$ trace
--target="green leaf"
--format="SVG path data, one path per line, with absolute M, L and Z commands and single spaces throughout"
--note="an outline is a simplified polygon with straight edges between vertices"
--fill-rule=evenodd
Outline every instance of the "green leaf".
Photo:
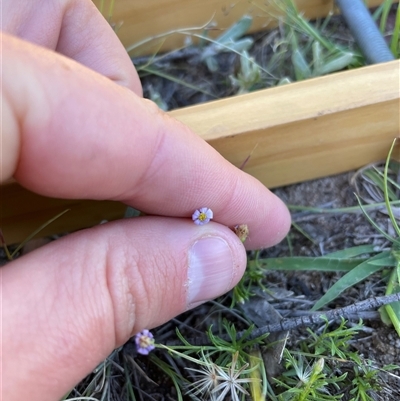
M 352 53 L 348 52 L 341 54 L 334 59 L 328 62 L 327 62 L 319 69 L 318 74 L 313 74 L 316 75 L 323 75 L 342 70 L 347 67 L 354 61 L 355 57 L 356 56 Z
M 312 44 L 313 64 L 314 75 L 318 75 L 318 73 L 323 66 L 323 57 L 322 50 L 320 42 L 316 41 L 315 40 Z
M 400 337 L 400 302 L 395 302 L 393 303 L 385 306 L 385 309 L 399 337 Z
M 228 42 L 227 44 L 232 50 L 233 51 L 241 53 L 250 49 L 254 42 L 251 38 L 243 38 L 245 39 L 238 40 L 234 42 Z
M 385 305 L 378 309 L 380 316 L 380 317 L 382 321 L 385 325 L 390 326 L 391 322 L 391 321 L 386 309 L 386 305 Z
M 298 81 L 310 78 L 312 74 L 311 73 L 310 67 L 309 67 L 305 58 L 301 51 L 298 49 L 294 49 L 291 57 L 294 68 L 296 79 Z
M 319 309 L 329 303 L 335 299 L 343 292 L 347 289 L 353 286 L 359 282 L 365 279 L 372 274 L 377 272 L 382 269 L 382 266 L 375 264 L 371 263 L 379 260 L 386 259 L 390 255 L 390 251 L 385 251 L 361 263 L 337 281 L 327 292 L 324 296 L 319 299 L 312 309 L 314 311 Z
M 400 237 L 400 230 L 393 212 L 390 206 L 390 202 L 388 188 L 388 171 L 391 155 L 395 146 L 397 138 L 396 137 L 393 141 L 393 142 L 389 151 L 385 165 L 384 174 L 384 196 L 390 219 L 395 230 L 398 236 Z
M 376 185 L 383 196 L 385 188 L 385 180 L 384 175 L 381 171 L 374 169 L 372 170 L 366 170 L 364 173 L 365 177 L 366 177 L 373 182 L 372 183 Z M 388 193 L 390 201 L 394 201 L 399 199 L 398 198 L 396 194 L 392 188 L 388 188 Z M 398 185 L 392 180 L 388 177 L 385 178 L 389 182 L 394 186 Z
M 400 284 L 400 251 L 396 251 L 392 250 L 392 254 L 396 261 L 397 262 L 396 269 L 399 282 L 399 286 Z
M 254 263 L 259 267 L 270 270 L 291 271 L 314 271 L 337 272 L 337 271 L 348 272 L 368 259 L 367 258 L 351 259 L 339 259 L 324 257 L 317 258 L 309 257 L 282 257 L 280 258 L 271 258 L 259 259 L 255 261 L 249 261 L 249 266 Z
M 395 302 L 385 306 L 385 310 L 391 321 L 400 338 L 400 302 Z M 399 274 L 400 266 L 400 262 L 398 262 L 396 267 L 393 271 L 390 277 L 386 292 L 386 296 L 387 295 L 395 294 L 400 292 L 400 278 Z
M 252 23 L 252 16 L 244 16 L 235 23 L 217 38 L 216 41 L 219 43 L 227 43 L 235 41 L 244 35 L 249 29 Z
M 393 3 L 393 0 L 384 0 L 384 1 L 381 6 L 382 8 L 382 14 L 380 20 L 380 25 L 379 23 L 380 30 L 382 34 L 385 34 L 387 22 L 391 7 Z
M 395 26 L 393 30 L 393 34 L 392 39 L 390 44 L 390 48 L 395 58 L 398 58 L 400 55 L 399 37 L 400 29 L 400 6 L 399 8 L 398 6 L 396 15 Z
M 365 254 L 375 253 L 380 251 L 376 246 L 372 245 L 359 245 L 361 246 L 357 246 L 338 251 L 325 255 L 324 257 L 336 259 L 344 259 L 351 258 Z
M 396 262 L 395 259 L 392 254 L 391 254 L 386 257 L 381 258 L 383 259 L 371 260 L 370 259 L 369 264 L 376 266 L 387 267 L 392 267 L 396 266 Z

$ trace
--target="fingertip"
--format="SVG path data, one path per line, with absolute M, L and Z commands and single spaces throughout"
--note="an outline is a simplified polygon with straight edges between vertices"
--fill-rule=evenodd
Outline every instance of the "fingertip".
M 204 235 L 197 239 L 191 247 L 189 251 L 188 286 L 188 308 L 194 307 L 202 303 L 213 299 L 225 293 L 234 287 L 241 278 L 246 267 L 246 253 L 243 245 L 235 234 L 225 227 L 215 223 L 211 223 L 210 227 L 213 227 L 212 234 Z
M 274 246 L 283 240 L 286 236 L 290 229 L 291 225 L 291 216 L 289 210 L 285 204 L 280 198 L 273 194 L 273 207 L 271 207 L 271 215 L 268 220 L 269 230 L 271 234 L 269 240 L 266 247 Z
M 249 220 L 238 221 L 238 224 L 243 224 L 247 226 L 246 238 L 244 242 L 246 250 L 254 250 L 272 247 L 282 241 L 286 236 L 289 231 L 291 224 L 291 216 L 287 207 L 281 199 L 276 196 L 264 187 L 263 189 L 264 195 L 259 197 L 259 201 L 248 212 Z
M 1 105 L 2 113 L 1 142 L 2 148 L 0 152 L 1 156 L 0 179 L 0 184 L 6 180 L 12 177 L 17 167 L 20 144 L 20 138 L 18 124 L 8 98 L 2 94 Z

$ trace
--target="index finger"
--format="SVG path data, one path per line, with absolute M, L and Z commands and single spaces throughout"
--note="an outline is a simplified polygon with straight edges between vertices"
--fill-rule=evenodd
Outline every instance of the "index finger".
M 142 99 L 131 91 L 116 84 L 72 60 L 12 37 L 5 35 L 3 42 L 3 93 L 12 115 L 5 124 L 20 144 L 9 149 L 16 149 L 9 170 L 20 183 L 33 191 L 49 196 L 66 198 L 111 199 L 122 201 L 147 213 L 168 216 L 189 217 L 197 207 L 207 206 L 214 211 L 215 221 L 228 226 L 247 224 L 251 233 L 246 245 L 251 248 L 269 246 L 281 240 L 288 230 L 290 219 L 287 209 L 279 199 L 254 178 L 234 167 L 204 141 L 185 126 L 161 111 L 151 102 Z
M 142 95 L 142 90 L 137 73 L 127 53 L 108 22 L 104 19 L 91 0 L 55 0 L 37 1 L 13 0 L 1 2 L 2 17 L 0 20 L 1 30 L 43 47 L 48 48 L 71 58 L 118 83 L 129 88 L 139 95 Z

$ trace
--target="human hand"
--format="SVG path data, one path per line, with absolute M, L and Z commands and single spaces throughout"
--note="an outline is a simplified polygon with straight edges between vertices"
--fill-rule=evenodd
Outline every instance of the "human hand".
M 184 126 L 156 108 L 152 102 L 142 99 L 139 80 L 132 64 L 111 29 L 88 0 L 43 1 L 27 3 L 21 0 L 3 3 L 3 36 L 1 181 L 14 177 L 27 188 L 43 195 L 66 198 L 111 199 L 121 201 L 147 213 L 145 217 L 112 222 L 72 234 L 19 258 L 1 269 L 2 283 L 3 366 L 2 379 L 4 400 L 57 400 L 117 347 L 138 331 L 157 326 L 186 310 L 226 292 L 240 280 L 246 265 L 245 248 L 229 227 L 245 222 L 251 231 L 245 247 L 254 248 L 270 246 L 281 240 L 289 228 L 290 218 L 286 207 L 258 181 L 231 165 L 206 143 Z M 214 222 L 197 227 L 190 219 L 192 212 L 200 206 L 210 207 L 214 213 Z

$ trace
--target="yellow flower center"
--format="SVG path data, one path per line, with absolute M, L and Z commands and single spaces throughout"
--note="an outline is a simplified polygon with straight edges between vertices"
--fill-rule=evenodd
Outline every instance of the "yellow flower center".
M 152 339 L 147 336 L 144 336 L 144 335 L 140 337 L 140 342 L 139 340 L 140 346 L 140 347 L 145 348 L 146 348 L 154 343 L 153 339 Z
M 205 213 L 203 212 L 201 212 L 198 218 L 201 222 L 202 221 L 206 220 L 207 217 Z

